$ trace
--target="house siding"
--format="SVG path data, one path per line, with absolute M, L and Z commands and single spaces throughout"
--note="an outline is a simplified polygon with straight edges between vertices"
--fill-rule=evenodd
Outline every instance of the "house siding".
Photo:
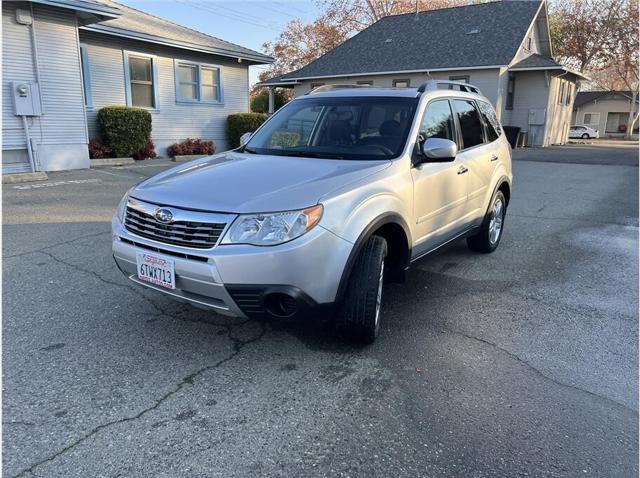
M 588 125 L 597 128 L 601 138 L 606 136 L 615 137 L 624 137 L 625 133 L 607 132 L 606 129 L 607 117 L 608 113 L 626 113 L 627 123 L 628 125 L 628 114 L 631 104 L 631 100 L 619 98 L 617 99 L 601 99 L 584 104 L 579 107 L 573 112 L 571 122 L 575 125 L 584 125 L 584 113 L 600 113 L 600 119 L 598 125 Z M 636 122 L 636 132 L 638 127 Z
M 194 52 L 80 30 L 80 42 L 87 47 L 93 105 L 87 114 L 89 138 L 100 136 L 95 116 L 101 107 L 109 105 L 126 105 L 126 98 L 123 51 L 132 51 L 156 56 L 158 87 L 158 110 L 152 112 L 152 138 L 160 154 L 166 154 L 165 149 L 169 144 L 183 140 L 188 137 L 195 137 L 215 141 L 217 151 L 227 150 L 226 119 L 229 114 L 249 112 L 248 96 L 249 84 L 247 64 L 209 54 Z M 221 72 L 224 104 L 176 104 L 174 59 L 221 65 Z
M 373 87 L 392 87 L 394 79 L 410 79 L 410 87 L 416 87 L 429 80 L 437 79 L 448 80 L 450 76 L 469 76 L 469 83 L 477 86 L 486 97 L 495 105 L 498 95 L 498 69 L 480 69 L 476 70 L 463 70 L 447 71 L 427 73 L 397 73 L 381 75 L 354 76 L 350 77 L 328 78 L 313 80 L 306 80 L 295 86 L 294 91 L 296 97 L 306 93 L 310 90 L 313 83 L 322 83 L 326 85 L 337 84 L 357 84 L 358 81 L 373 81 Z
M 13 162 L 24 164 L 27 160 L 26 142 L 21 118 L 14 115 L 10 81 L 37 81 L 40 87 L 42 110 L 41 117 L 30 117 L 28 121 L 37 167 L 45 171 L 89 167 L 87 144 L 86 125 L 75 12 L 33 4 L 33 22 L 31 26 L 18 24 L 15 19 L 16 9 L 32 10 L 30 3 L 4 3 L 3 8 L 3 150 L 15 150 L 9 156 Z M 3 163 L 3 171 L 8 171 L 7 165 Z

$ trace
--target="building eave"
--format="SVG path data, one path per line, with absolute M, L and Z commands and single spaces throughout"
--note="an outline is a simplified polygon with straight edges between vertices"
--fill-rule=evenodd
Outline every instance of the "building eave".
M 86 2 L 71 0 L 29 0 L 33 3 L 41 4 L 49 6 L 73 10 L 87 13 L 95 15 L 104 19 L 111 19 L 120 17 L 122 14 L 121 10 L 111 7 L 95 4 L 89 4 Z
M 506 68 L 509 65 L 481 65 L 483 66 L 463 67 L 455 67 L 437 68 L 408 70 L 386 71 L 358 73 L 349 73 L 317 76 L 301 77 L 289 77 L 283 76 L 283 80 L 296 80 L 298 81 L 333 78 L 358 77 L 376 75 L 410 74 L 415 73 L 425 73 L 447 71 L 481 70 Z
M 168 46 L 181 49 L 213 54 L 220 56 L 245 60 L 257 64 L 269 64 L 275 62 L 274 58 L 264 55 L 251 55 L 244 52 L 241 52 L 191 43 L 173 39 L 164 38 L 139 32 L 135 32 L 112 27 L 105 25 L 80 26 L 81 30 L 89 31 L 98 33 L 136 40 Z

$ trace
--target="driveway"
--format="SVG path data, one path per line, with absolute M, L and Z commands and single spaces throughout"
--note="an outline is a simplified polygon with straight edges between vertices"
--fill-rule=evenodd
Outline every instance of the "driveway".
M 638 168 L 610 161 L 617 153 L 605 148 L 587 148 L 579 153 L 567 148 L 567 162 L 546 156 L 514 161 L 516 183 L 500 248 L 492 255 L 471 254 L 462 242 L 415 265 L 406 284 L 385 289 L 383 330 L 376 344 L 362 349 L 337 341 L 328 322 L 254 321 L 228 319 L 181 304 L 128 283 L 115 268 L 110 253 L 110 217 L 123 193 L 135 182 L 166 167 L 166 162 L 52 174 L 48 182 L 4 186 L 3 402 L 4 476 L 155 476 L 366 476 L 638 476 Z
M 638 166 L 638 141 L 593 140 L 581 141 L 575 140 L 575 143 L 562 146 L 555 146 L 544 148 L 526 148 L 514 150 L 514 158 L 534 161 L 555 162 L 566 163 L 619 165 Z

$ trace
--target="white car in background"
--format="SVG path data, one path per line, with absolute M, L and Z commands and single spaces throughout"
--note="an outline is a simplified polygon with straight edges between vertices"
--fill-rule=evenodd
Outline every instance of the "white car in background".
M 571 126 L 569 133 L 569 138 L 594 139 L 599 138 L 599 134 L 598 130 L 582 125 Z

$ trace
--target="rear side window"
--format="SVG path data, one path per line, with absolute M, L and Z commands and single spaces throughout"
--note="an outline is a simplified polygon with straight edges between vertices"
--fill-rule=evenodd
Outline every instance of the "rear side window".
M 455 111 L 459 121 L 463 144 L 462 149 L 470 148 L 484 143 L 484 135 L 480 115 L 475 105 L 472 101 L 464 100 L 454 100 L 453 102 Z
M 487 139 L 490 143 L 495 140 L 500 136 L 501 132 L 501 128 L 495 112 L 491 105 L 483 101 L 478 101 L 477 103 L 483 118 L 486 128 L 487 135 Z
M 448 100 L 435 101 L 429 104 L 424 114 L 420 129 L 420 134 L 425 140 L 429 138 L 440 138 L 455 141 L 454 136 L 454 127 L 452 111 Z

